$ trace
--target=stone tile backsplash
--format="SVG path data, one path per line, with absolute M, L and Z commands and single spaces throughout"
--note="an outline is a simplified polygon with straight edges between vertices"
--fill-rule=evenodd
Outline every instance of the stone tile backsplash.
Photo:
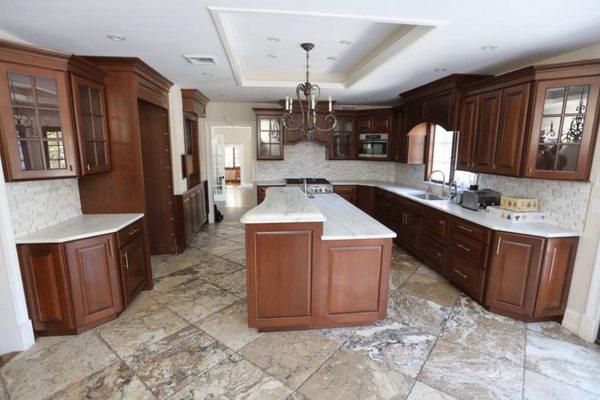
M 284 146 L 284 161 L 256 161 L 255 176 L 256 181 L 278 180 L 286 178 L 303 177 L 314 177 L 330 179 L 347 180 L 355 179 L 370 180 L 393 181 L 395 176 L 395 163 L 391 162 L 370 161 L 358 161 L 326 160 L 326 146 L 310 142 L 302 142 L 297 144 Z
M 14 232 L 16 237 L 22 236 L 82 214 L 77 179 L 57 179 L 53 180 L 44 180 L 7 183 L 7 192 L 11 213 Z

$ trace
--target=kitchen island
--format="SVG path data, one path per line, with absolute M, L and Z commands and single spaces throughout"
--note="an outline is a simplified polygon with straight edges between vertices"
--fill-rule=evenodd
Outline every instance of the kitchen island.
M 261 330 L 302 329 L 369 324 L 386 316 L 392 240 L 396 234 L 336 194 L 319 194 L 309 198 L 299 188 L 273 187 L 267 190 L 265 201 L 245 214 L 240 221 L 246 225 L 248 312 L 248 324 Z

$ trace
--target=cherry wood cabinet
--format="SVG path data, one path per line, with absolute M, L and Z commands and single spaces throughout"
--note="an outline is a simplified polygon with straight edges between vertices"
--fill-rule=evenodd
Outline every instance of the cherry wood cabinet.
M 115 233 L 97 236 L 64 243 L 21 244 L 17 246 L 21 271 L 29 314 L 36 335 L 58 335 L 79 333 L 113 319 L 130 303 L 141 289 L 152 289 L 152 273 L 147 249 L 143 219 L 139 220 Z
M 500 113 L 501 91 L 498 90 L 480 95 L 478 101 L 479 102 L 478 109 L 477 120 L 473 142 L 473 169 L 478 172 L 485 173 L 492 172 L 494 168 L 495 146 L 496 139 L 498 135 L 498 124 Z
M 422 207 L 416 203 L 410 202 L 396 196 L 393 201 L 392 218 L 392 229 L 396 232 L 397 236 L 396 241 L 402 246 L 415 254 L 420 254 L 421 239 L 422 219 L 421 215 L 422 211 Z
M 333 188 L 333 192 L 343 198 L 349 202 L 353 204 L 355 204 L 356 200 L 356 186 L 354 185 L 334 185 Z
M 341 111 L 336 113 L 337 122 L 336 126 L 330 134 L 330 142 L 327 153 L 330 160 L 346 160 L 355 159 L 357 150 L 356 141 L 356 117 L 351 114 Z
M 358 133 L 391 133 L 392 125 L 392 109 L 387 108 L 385 109 L 377 109 L 361 110 L 357 112 L 358 118 L 357 116 Z
M 459 126 L 460 131 L 459 133 L 456 160 L 456 168 L 462 170 L 469 171 L 473 171 L 474 167 L 473 155 L 474 143 L 476 129 L 479 100 L 479 96 L 475 95 L 463 98 L 461 104 L 461 110 Z
M 373 216 L 374 203 L 375 199 L 375 187 L 362 185 L 357 185 L 356 190 L 355 205 L 360 209 L 369 215 Z
M 175 209 L 176 219 L 182 222 L 178 224 L 177 235 L 177 249 L 178 253 L 183 252 L 189 244 L 194 235 L 199 232 L 202 227 L 208 220 L 207 206 L 206 181 L 203 182 L 180 195 L 175 195 Z
M 73 177 L 105 172 L 111 169 L 111 164 L 103 87 L 104 74 L 99 68 L 81 57 L 8 42 L 0 41 L 0 147 L 6 181 Z
M 80 167 L 83 175 L 109 171 L 111 167 L 110 149 L 108 140 L 107 119 L 105 92 L 103 85 L 88 79 L 72 74 L 71 77 L 75 116 L 75 120 L 78 134 Z
M 257 160 L 283 160 L 284 154 L 284 135 L 282 123 L 282 110 L 253 109 L 256 115 L 257 121 Z

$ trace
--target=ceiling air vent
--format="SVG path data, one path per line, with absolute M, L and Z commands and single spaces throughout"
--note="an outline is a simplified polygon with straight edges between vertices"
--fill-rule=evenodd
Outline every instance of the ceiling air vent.
M 184 57 L 189 63 L 197 65 L 216 65 L 216 61 L 214 57 L 210 56 L 194 55 L 184 55 Z

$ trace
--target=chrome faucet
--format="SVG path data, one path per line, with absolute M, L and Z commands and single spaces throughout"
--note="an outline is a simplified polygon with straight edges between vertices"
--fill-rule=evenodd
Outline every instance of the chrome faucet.
M 442 184 L 441 197 L 445 197 L 447 196 L 445 187 L 446 183 L 445 176 L 444 172 L 440 170 L 434 170 L 430 172 L 428 180 L 428 186 L 427 193 L 431 193 L 431 185 L 432 183 L 431 178 L 434 173 L 438 173 L 442 175 Z

